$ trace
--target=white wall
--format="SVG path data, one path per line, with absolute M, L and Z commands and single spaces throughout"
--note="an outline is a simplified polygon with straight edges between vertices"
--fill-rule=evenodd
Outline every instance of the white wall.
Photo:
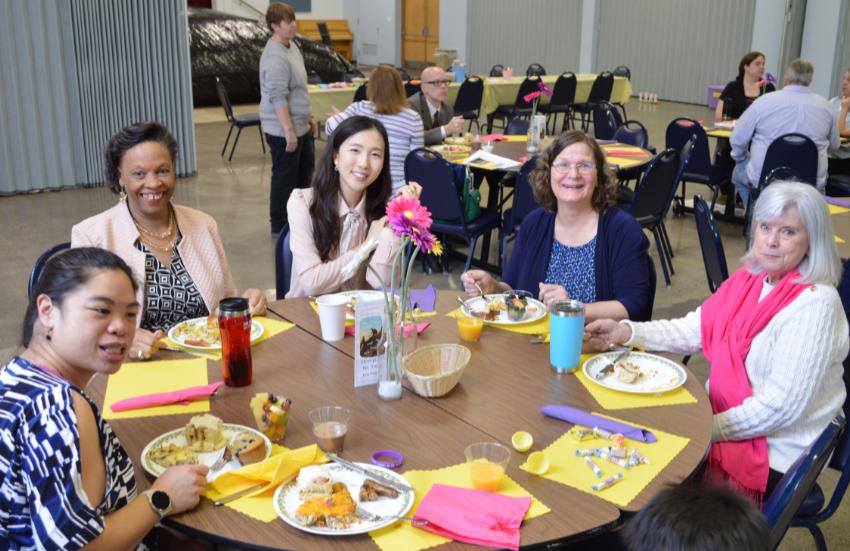
M 801 52 L 801 57 L 811 62 L 814 66 L 814 76 L 811 86 L 812 90 L 821 95 L 828 98 L 836 94 L 840 82 L 833 82 L 836 66 L 840 61 L 840 49 L 839 30 L 843 25 L 842 0 L 810 0 L 807 5 Z
M 340 17 L 348 18 L 350 27 L 354 35 L 354 55 L 360 65 L 376 65 L 380 63 L 390 63 L 396 65 L 400 64 L 401 52 L 400 36 L 401 32 L 401 0 L 345 0 L 343 13 Z
M 581 41 L 578 72 L 583 73 L 591 73 L 596 71 L 597 43 L 599 18 L 599 4 L 598 0 L 583 0 L 582 5 L 582 16 Z
M 264 14 L 269 3 L 268 0 L 213 0 L 212 5 L 213 9 L 231 14 L 254 19 L 259 17 Z M 341 19 L 345 18 L 343 12 L 344 0 L 312 0 L 311 4 L 312 10 L 309 12 L 296 12 L 297 18 L 308 19 Z
M 440 12 L 439 23 L 440 27 L 439 48 L 446 49 L 455 49 L 457 52 L 457 58 L 466 63 L 468 52 L 468 35 L 467 31 L 468 27 L 467 23 L 468 17 L 468 0 L 440 0 L 439 8 Z
M 785 0 L 756 0 L 752 34 L 751 51 L 759 51 L 765 54 L 765 70 L 778 77 L 782 72 L 782 68 L 779 67 L 781 52 L 782 39 L 785 21 Z

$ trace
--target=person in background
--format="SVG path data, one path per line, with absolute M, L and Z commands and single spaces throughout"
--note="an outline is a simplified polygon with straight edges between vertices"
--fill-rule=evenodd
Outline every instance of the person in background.
M 176 183 L 174 164 L 177 156 L 177 143 L 166 127 L 156 122 L 142 122 L 123 129 L 111 137 L 105 149 L 105 178 L 110 190 L 119 196 L 119 202 L 114 206 L 75 225 L 71 232 L 71 247 L 93 246 L 111 250 L 131 266 L 136 277 L 136 296 L 142 310 L 136 320 L 139 326 L 129 351 L 131 359 L 149 359 L 161 346 L 160 340 L 168 329 L 177 323 L 212 313 L 222 298 L 237 295 L 215 220 L 205 213 L 172 202 Z M 252 313 L 258 316 L 266 312 L 266 298 L 260 289 L 248 289 L 242 295 L 248 299 Z
M 329 138 L 341 122 L 347 118 L 354 116 L 364 116 L 376 119 L 382 123 L 389 140 L 389 159 L 393 193 L 406 185 L 404 174 L 404 162 L 408 153 L 424 144 L 422 119 L 416 112 L 409 108 L 400 74 L 393 67 L 380 66 L 371 73 L 367 85 L 367 101 L 355 102 L 348 106 L 342 113 L 333 108 L 333 112 L 326 122 L 326 131 Z
M 421 74 L 421 91 L 408 98 L 410 107 L 420 115 L 424 128 L 424 145 L 432 145 L 441 144 L 446 137 L 455 134 L 462 134 L 464 126 L 464 118 L 454 115 L 453 107 L 446 102 L 450 82 L 444 70 L 435 66 L 431 66 L 424 69 Z
M 850 138 L 850 69 L 847 69 L 844 74 L 841 86 L 841 94 L 831 99 L 830 102 L 835 114 L 837 122 L 839 135 L 846 138 Z M 831 175 L 850 175 L 850 145 L 846 144 L 842 144 L 837 150 L 830 152 L 828 162 L 828 173 Z
M 136 282 L 127 264 L 112 252 L 95 248 L 78 248 L 60 252 L 47 262 L 29 302 L 23 325 L 21 343 L 26 349 L 0 369 L 0 492 L 0 540 L 4 549 L 133 549 L 163 517 L 195 508 L 206 485 L 207 465 L 182 465 L 169 468 L 153 482 L 151 489 L 137 495 L 133 462 L 84 389 L 95 374 L 106 376 L 118 372 L 132 343 L 140 306 L 136 298 Z
M 286 206 L 293 189 L 309 187 L 315 160 L 313 137 L 317 130 L 316 122 L 311 113 L 306 69 L 301 51 L 294 39 L 297 29 L 294 10 L 286 3 L 269 3 L 265 18 L 271 34 L 260 58 L 259 71 L 261 97 L 260 106 L 261 125 L 272 156 L 272 170 L 270 190 L 270 212 L 271 234 L 276 238 L 287 223 Z
M 715 122 L 738 119 L 754 101 L 763 95 L 775 91 L 775 86 L 771 83 L 764 80 L 765 68 L 765 56 L 761 52 L 753 51 L 744 55 L 739 62 L 737 78 L 726 85 L 715 108 Z
M 754 504 L 742 496 L 720 486 L 683 484 L 660 491 L 631 519 L 626 522 L 622 535 L 628 551 L 769 551 L 769 528 L 764 517 Z
M 386 204 L 392 194 L 388 151 L 390 147 L 386 130 L 378 120 L 362 116 L 353 116 L 342 121 L 330 136 L 321 159 L 311 188 L 293 192 L 288 205 L 290 224 L 290 245 L 293 257 L 290 286 L 286 298 L 324 294 L 342 290 L 376 288 L 381 282 L 367 270 L 366 262 L 388 282 L 394 256 L 401 244 L 386 221 Z M 399 188 L 396 194 L 418 198 L 422 188 L 412 182 Z
M 782 476 L 842 409 L 846 397 L 842 364 L 850 348 L 847 319 L 836 286 L 842 272 L 831 220 L 824 197 L 812 185 L 796 182 L 775 182 L 764 189 L 755 205 L 750 233 L 750 248 L 742 259 L 743 264 L 703 305 L 680 319 L 643 322 L 596 320 L 585 327 L 585 340 L 597 350 L 623 345 L 684 355 L 702 352 L 711 365 L 707 387 L 713 414 L 712 444 L 709 451 L 706 474 L 709 480 L 723 480 L 760 503 L 769 496 Z
M 460 276 L 466 292 L 478 295 L 478 286 L 486 294 L 518 289 L 530 291 L 548 306 L 552 301 L 572 298 L 585 303 L 586 320 L 605 318 L 647 320 L 651 318 L 655 289 L 654 267 L 648 253 L 649 241 L 633 216 L 615 207 L 616 180 L 607 168 L 604 153 L 595 139 L 579 131 L 567 131 L 556 138 L 540 156 L 530 179 L 535 198 L 541 207 L 526 215 L 501 282 L 483 270 L 471 270 Z
M 818 150 L 817 188 L 821 190 L 825 188 L 827 172 L 827 151 L 839 148 L 838 129 L 833 111 L 827 101 L 809 88 L 814 69 L 810 62 L 797 58 L 787 67 L 783 90 L 757 98 L 738 120 L 730 138 L 732 159 L 737 163 L 732 175 L 732 181 L 746 206 L 750 189 L 758 185 L 766 152 L 771 143 L 779 136 L 789 133 L 801 133 L 813 140 Z

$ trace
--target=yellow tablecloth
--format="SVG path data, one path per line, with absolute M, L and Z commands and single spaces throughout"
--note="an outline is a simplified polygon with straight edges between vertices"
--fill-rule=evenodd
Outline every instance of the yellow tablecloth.
M 382 551 L 416 551 L 449 542 L 449 539 L 427 531 L 412 527 L 409 522 L 400 521 L 382 529 L 370 532 L 370 536 Z M 408 515 L 413 515 L 424 497 L 435 483 L 472 489 L 468 465 L 464 463 L 440 469 L 430 470 L 411 470 L 402 474 L 415 490 L 415 501 Z M 498 492 L 509 497 L 519 497 L 532 496 L 532 501 L 524 519 L 530 519 L 547 513 L 552 510 L 508 476 L 505 476 Z
M 121 419 L 190 413 L 206 412 L 210 410 L 209 400 L 198 400 L 185 405 L 174 405 L 162 406 L 118 412 L 113 412 L 110 407 L 117 401 L 142 395 L 174 391 L 184 388 L 209 384 L 206 359 L 194 358 L 196 359 L 125 363 L 117 373 L 109 376 L 105 393 L 101 414 L 104 419 Z
M 611 441 L 600 439 L 577 441 L 566 433 L 543 450 L 550 462 L 550 468 L 542 477 L 599 497 L 622 507 L 626 507 L 675 457 L 688 443 L 690 439 L 643 426 L 652 431 L 658 441 L 651 444 L 626 439 L 626 445 L 629 450 L 635 448 L 652 463 L 645 465 L 639 465 L 626 470 L 601 458 L 592 458 L 602 471 L 603 477 L 597 478 L 585 462 L 584 457 L 575 456 L 575 450 L 591 449 L 609 446 Z M 623 478 L 609 488 L 596 492 L 590 487 L 614 475 L 619 472 L 623 473 Z M 527 464 L 523 464 L 519 468 L 528 471 Z M 609 417 L 618 421 L 627 422 L 620 419 Z
M 481 114 L 493 113 L 500 105 L 511 105 L 515 102 L 517 93 L 521 84 L 525 77 L 517 76 L 510 79 L 506 79 L 502 77 L 489 77 L 485 79 L 484 93 L 482 101 Z M 632 89 L 630 81 L 624 77 L 615 77 L 611 98 L 611 103 L 626 103 L 632 94 Z M 593 82 L 596 78 L 596 74 L 578 74 L 575 102 L 579 103 L 587 101 Z M 545 75 L 541 78 L 548 87 L 553 88 L 559 75 Z M 545 104 L 549 102 L 549 96 L 543 94 L 540 101 Z

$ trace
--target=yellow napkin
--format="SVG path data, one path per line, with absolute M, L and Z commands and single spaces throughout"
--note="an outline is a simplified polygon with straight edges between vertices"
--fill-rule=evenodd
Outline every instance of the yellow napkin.
M 845 243 L 845 240 L 840 237 L 836 235 L 834 237 L 836 243 L 841 244 Z
M 673 391 L 657 395 L 643 394 L 631 394 L 605 388 L 591 381 L 585 376 L 580 368 L 576 373 L 577 378 L 588 391 L 604 409 L 609 410 L 637 408 L 695 403 L 699 401 L 683 386 Z M 590 355 L 582 355 L 581 364 L 592 356 Z
M 658 440 L 653 444 L 637 442 L 630 439 L 625 440 L 628 450 L 635 448 L 652 463 L 645 465 L 640 465 L 624 469 L 601 458 L 592 457 L 593 461 L 599 466 L 603 473 L 602 478 L 597 478 L 585 462 L 584 458 L 575 455 L 575 449 L 591 449 L 609 446 L 611 441 L 600 439 L 577 441 L 565 433 L 544 450 L 550 462 L 550 469 L 541 477 L 552 480 L 604 499 L 625 508 L 675 457 L 688 443 L 690 439 L 641 425 L 630 423 L 651 430 Z M 592 491 L 591 486 L 616 474 L 620 471 L 624 477 L 612 486 L 599 492 Z M 530 473 L 526 464 L 522 464 L 519 468 Z M 629 422 L 610 416 L 604 416 L 622 422 Z M 592 412 L 597 415 L 603 415 L 597 412 Z
M 171 405 L 117 412 L 111 411 L 111 405 L 120 400 L 148 394 L 174 391 L 188 387 L 208 385 L 207 362 L 203 359 L 189 359 L 187 360 L 175 360 L 125 363 L 119 371 L 108 378 L 104 401 L 101 413 L 104 419 L 121 419 L 190 413 L 207 412 L 210 408 L 209 400 L 198 400 L 185 405 Z
M 252 346 L 288 330 L 296 326 L 295 324 L 262 316 L 251 318 L 261 324 L 264 329 L 263 333 L 256 341 L 252 342 Z M 168 347 L 178 349 L 187 353 L 201 357 L 216 360 L 220 360 L 222 356 L 220 350 L 199 350 L 182 346 L 166 336 L 162 340 Z
M 424 312 L 420 310 L 416 311 L 415 316 L 417 320 L 424 317 L 428 317 L 436 315 L 436 311 Z M 346 318 L 345 327 L 353 327 L 355 324 L 355 320 Z M 315 313 L 318 315 L 318 307 L 315 301 L 311 299 L 310 304 Z M 411 317 L 411 313 L 407 312 L 406 316 L 409 320 Z
M 206 487 L 204 496 L 213 501 L 265 482 L 270 484 L 245 497 L 229 502 L 226 506 L 262 522 L 271 522 L 278 517 L 273 505 L 273 495 L 279 485 L 295 477 L 302 467 L 312 464 L 327 462 L 326 455 L 315 444 L 292 450 L 278 446 L 274 447 L 281 451 L 261 462 L 249 465 L 224 473 Z
M 828 209 L 830 215 L 835 215 L 850 212 L 850 208 L 845 207 L 828 203 Z
M 510 143 L 511 142 L 526 142 L 527 140 L 527 136 L 523 135 L 504 135 L 502 141 Z
M 373 541 L 384 551 L 396 550 L 415 551 L 446 543 L 452 540 L 427 531 L 415 528 L 408 521 L 400 521 L 384 528 L 370 532 Z M 415 501 L 407 515 L 412 516 L 425 496 L 435 483 L 472 489 L 468 465 L 463 463 L 444 468 L 432 470 L 411 470 L 402 474 L 415 490 Z M 498 493 L 512 497 L 532 497 L 530 507 L 524 519 L 530 519 L 552 511 L 511 478 L 505 475 Z
M 536 335 L 545 335 L 548 343 L 549 329 L 549 314 L 537 321 L 529 323 L 525 323 L 517 325 L 496 325 L 484 320 L 484 324 L 495 328 L 516 333 Z M 447 317 L 458 318 L 465 317 L 460 308 L 458 308 L 446 314 Z

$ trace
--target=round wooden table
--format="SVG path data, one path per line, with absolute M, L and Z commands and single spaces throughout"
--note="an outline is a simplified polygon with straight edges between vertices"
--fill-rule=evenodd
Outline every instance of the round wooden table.
M 486 328 L 480 343 L 465 343 L 474 353 L 460 384 L 444 398 L 424 399 L 406 389 L 401 401 L 381 402 L 374 386 L 353 388 L 353 337 L 332 344 L 321 341 L 318 318 L 305 298 L 274 302 L 269 311 L 295 323 L 299 326 L 253 346 L 254 384 L 243 388 L 222 387 L 211 401 L 211 413 L 228 422 L 254 426 L 248 403 L 255 392 L 270 391 L 294 400 L 284 445 L 294 448 L 314 443 L 306 413 L 316 406 L 335 404 L 350 408 L 353 418 L 342 455 L 352 461 L 366 461 L 375 450 L 391 448 L 404 454 L 405 462 L 399 473 L 411 469 L 435 469 L 464 462 L 463 448 L 473 442 L 498 440 L 510 446 L 511 433 L 521 427 L 532 429 L 541 442 L 554 441 L 568 428 L 563 422 L 541 416 L 538 407 L 548 403 L 565 403 L 588 410 L 599 407 L 573 375 L 555 375 L 548 366 L 548 347 L 528 344 L 528 336 Z M 278 519 L 268 523 L 256 521 L 227 507 L 215 508 L 204 498 L 195 510 L 170 517 L 164 523 L 200 539 L 254 549 L 376 549 L 369 535 L 329 538 L 298 531 Z M 620 524 L 621 511 L 614 505 L 592 495 L 528 474 L 518 468 L 525 456 L 514 452 L 507 474 L 553 511 L 522 523 L 522 546 L 583 539 L 592 534 L 607 531 Z M 704 390 L 692 376 L 686 386 L 698 399 L 698 404 L 618 411 L 617 416 L 691 438 L 690 443 L 625 510 L 637 510 L 665 484 L 682 482 L 700 466 L 708 447 L 711 433 L 711 413 Z M 152 483 L 138 462 L 142 448 L 156 436 L 186 424 L 192 414 L 109 421 L 135 464 L 139 492 Z M 443 315 L 454 308 L 454 293 L 439 291 L 436 316 L 427 318 L 433 325 L 419 337 L 420 345 L 458 341 L 455 320 Z M 106 378 L 96 377 L 86 390 L 101 405 Z M 209 381 L 221 380 L 219 361 L 208 361 Z M 447 548 L 468 548 L 464 544 L 450 542 Z M 164 356 L 184 357 L 179 353 L 160 353 Z

